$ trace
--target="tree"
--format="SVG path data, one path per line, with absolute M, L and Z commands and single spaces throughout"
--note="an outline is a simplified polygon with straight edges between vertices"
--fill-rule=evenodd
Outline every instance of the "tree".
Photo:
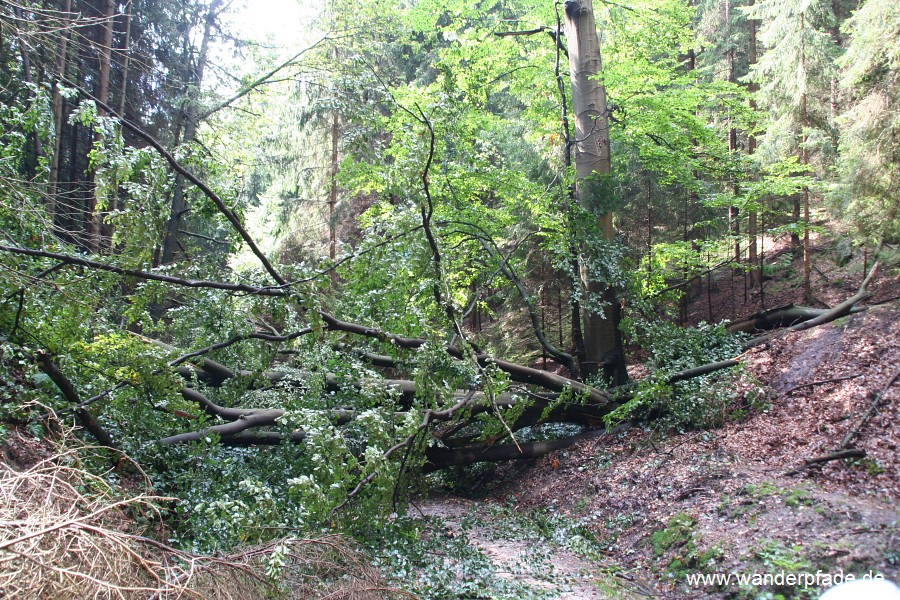
M 748 257 L 751 287 L 762 287 L 762 267 L 758 263 L 758 238 L 759 234 L 757 222 L 758 212 L 754 206 L 748 213 L 748 232 L 749 236 Z M 748 33 L 748 58 L 749 68 L 753 69 L 758 59 L 757 38 L 757 31 L 758 21 L 749 17 L 747 21 Z M 754 132 L 749 134 L 747 142 L 747 153 L 750 157 L 756 152 L 757 136 Z M 748 87 L 750 95 L 749 106 L 751 111 L 756 111 L 757 105 L 754 96 L 757 89 L 756 84 L 751 82 Z
M 870 244 L 896 243 L 900 236 L 900 194 L 900 118 L 896 109 L 900 103 L 900 50 L 895 42 L 900 26 L 900 7 L 895 3 L 882 0 L 868 0 L 841 28 L 850 37 L 846 52 L 838 62 L 844 70 L 841 86 L 850 96 L 850 105 L 840 120 L 841 134 L 839 171 L 841 177 L 835 198 L 839 213 L 855 225 L 861 238 Z
M 770 160 L 795 152 L 803 166 L 810 165 L 814 153 L 824 160 L 832 146 L 828 117 L 831 104 L 831 85 L 837 48 L 830 32 L 833 22 L 832 3 L 822 1 L 766 0 L 746 9 L 747 16 L 764 22 L 758 38 L 767 48 L 751 72 L 751 78 L 760 85 L 757 102 L 768 107 L 778 117 L 768 125 L 760 150 Z M 805 185 L 800 194 L 793 198 L 793 221 L 803 225 L 791 233 L 795 251 L 800 249 L 800 231 L 803 235 L 804 296 L 810 299 L 810 259 L 809 236 L 810 214 L 810 189 Z
M 611 171 L 609 121 L 605 89 L 601 81 L 601 60 L 592 0 L 568 0 L 565 5 L 565 21 L 572 88 L 572 100 L 575 134 L 573 144 L 575 149 L 576 197 L 581 207 L 597 217 L 597 226 L 606 240 L 613 241 L 615 235 L 608 177 Z M 602 366 L 606 380 L 622 385 L 627 379 L 621 335 L 619 330 L 620 310 L 615 290 L 610 284 L 599 281 L 584 264 L 581 271 L 583 284 L 589 294 L 602 298 L 602 311 L 595 305 L 584 306 L 583 328 L 585 356 L 582 362 L 582 371 L 587 377 L 596 374 Z
M 212 0 L 209 4 L 198 11 L 202 25 L 199 48 L 193 48 L 191 41 L 191 26 L 185 26 L 183 34 L 181 65 L 183 100 L 175 122 L 174 129 L 176 143 L 190 144 L 194 141 L 197 125 L 198 94 L 203 83 L 204 75 L 209 57 L 209 49 L 214 26 L 223 2 L 222 0 Z M 182 222 L 188 209 L 185 193 L 186 184 L 182 176 L 177 176 L 172 193 L 172 201 L 170 214 L 165 228 L 160 255 L 160 264 L 171 264 L 176 255 Z
M 115 0 L 104 0 L 103 6 L 102 33 L 99 46 L 99 77 L 95 93 L 100 104 L 104 105 L 109 102 L 110 80 L 110 66 L 113 50 L 113 35 L 115 8 Z M 87 251 L 97 253 L 103 244 L 103 211 L 100 207 L 104 202 L 104 198 L 98 198 L 97 184 L 95 180 L 90 202 L 87 208 Z M 106 111 L 100 108 L 99 114 L 106 117 Z M 111 200 L 106 200 L 109 205 L 105 208 L 113 208 Z
M 98 180 L 122 190 L 113 252 L 98 257 L 80 254 L 78 242 L 44 229 L 40 182 L 0 186 L 0 218 L 9 237 L 0 245 L 3 354 L 10 353 L 58 414 L 77 419 L 114 453 L 120 449 L 157 467 L 158 480 L 185 500 L 174 509 L 206 545 L 262 538 L 273 527 L 321 527 L 351 499 L 380 514 L 405 493 L 409 475 L 477 461 L 535 456 L 581 439 L 543 426 L 544 422 L 594 426 L 667 413 L 678 427 L 697 426 L 712 412 L 723 415 L 721 394 L 712 408 L 694 399 L 711 389 L 711 375 L 734 365 L 742 344 L 717 326 L 687 332 L 663 321 L 631 318 L 635 339 L 645 338 L 656 374 L 641 384 L 618 386 L 536 368 L 542 352 L 575 373 L 567 339 L 550 340 L 536 289 L 571 272 L 573 258 L 582 262 L 592 316 L 618 308 L 610 265 L 624 278 L 626 251 L 612 243 L 614 196 L 625 190 L 636 214 L 618 214 L 625 224 L 651 210 L 652 265 L 634 277 L 631 289 L 668 287 L 664 276 L 700 261 L 681 237 L 692 218 L 679 200 L 724 186 L 727 144 L 705 120 L 721 121 L 721 106 L 737 85 L 702 86 L 678 64 L 690 39 L 686 7 L 668 0 L 611 30 L 603 81 L 591 3 L 569 3 L 568 44 L 562 45 L 560 25 L 535 37 L 488 35 L 534 6 L 496 13 L 459 1 L 448 6 L 424 1 L 398 11 L 374 2 L 353 15 L 360 30 L 344 46 L 346 105 L 328 103 L 338 94 L 326 88 L 317 107 L 296 80 L 257 95 L 248 91 L 280 70 L 269 70 L 206 109 L 191 101 L 179 111 L 175 97 L 197 100 L 204 91 L 190 87 L 203 79 L 187 71 L 178 93 L 147 106 L 128 101 L 123 116 L 76 80 L 71 88 L 84 100 L 74 114 L 81 127 L 101 135 L 93 150 Z M 325 151 L 323 165 L 295 163 L 322 175 L 311 188 L 321 200 L 337 186 L 373 200 L 358 222 L 360 231 L 330 257 L 331 234 L 317 252 L 271 255 L 244 217 L 255 200 L 248 188 L 272 193 L 285 183 L 255 161 L 286 139 L 270 134 L 297 113 L 325 124 L 326 135 L 291 125 L 304 143 L 316 134 Z M 171 215 L 173 185 L 191 200 L 191 222 L 223 234 L 170 253 L 172 262 L 161 266 L 153 252 Z M 17 106 L 2 114 L 11 133 L 0 175 L 12 182 L 11 164 L 31 152 L 28 108 Z M 205 65 L 203 40 L 213 33 L 206 7 L 184 25 L 201 33 L 197 49 L 176 27 L 182 50 L 167 58 L 172 69 Z M 558 126 L 569 88 L 559 66 L 568 45 L 577 147 L 574 175 L 561 158 L 570 150 Z M 282 74 L 314 87 L 323 82 L 313 74 L 336 60 L 332 47 L 322 44 L 306 72 Z M 250 111 L 216 111 L 232 102 L 264 109 L 266 122 Z M 466 311 L 481 310 L 491 327 L 467 327 Z M 622 100 L 613 124 L 604 93 L 608 88 Z M 138 67 L 127 94 L 150 91 Z M 229 148 L 234 140 L 270 143 L 250 151 Z M 605 365 L 612 380 L 623 377 L 618 357 Z M 252 261 L 235 261 L 229 245 L 241 245 Z M 363 528 L 363 510 L 339 518 Z M 659 35 L 658 18 L 683 25 Z M 347 154 L 335 178 L 336 145 Z M 157 113 L 181 120 L 174 132 Z M 179 242 L 194 238 L 169 226 Z M 567 204 L 571 182 L 579 205 Z M 544 434 L 555 438 L 547 443 L 527 440 Z

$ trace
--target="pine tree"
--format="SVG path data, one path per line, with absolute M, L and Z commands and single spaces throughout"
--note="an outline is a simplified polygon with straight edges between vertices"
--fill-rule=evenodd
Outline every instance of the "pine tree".
M 846 54 L 838 62 L 844 68 L 841 85 L 850 95 L 852 104 L 840 120 L 841 136 L 839 172 L 841 179 L 837 197 L 839 211 L 856 226 L 863 239 L 876 245 L 882 242 L 895 243 L 900 241 L 900 109 L 900 46 L 897 41 L 900 34 L 900 5 L 894 0 L 869 0 L 842 26 L 842 31 L 850 36 Z
M 831 99 L 831 83 L 835 70 L 835 61 L 839 50 L 830 31 L 834 24 L 831 1 L 825 0 L 765 0 L 745 10 L 748 17 L 762 21 L 759 39 L 766 50 L 751 71 L 749 78 L 760 86 L 756 102 L 774 117 L 767 127 L 766 135 L 759 146 L 759 154 L 765 162 L 776 162 L 794 154 L 804 166 L 810 166 L 814 158 L 822 159 L 832 146 L 832 136 L 829 130 Z M 809 253 L 810 189 L 804 186 L 802 193 L 793 198 L 792 222 L 800 223 L 802 210 L 804 293 L 808 300 L 810 293 L 810 262 Z M 795 251 L 801 247 L 799 229 L 792 232 L 792 244 Z

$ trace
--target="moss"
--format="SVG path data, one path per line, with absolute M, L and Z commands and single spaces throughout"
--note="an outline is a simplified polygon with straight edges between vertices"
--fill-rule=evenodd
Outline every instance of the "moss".
M 862 458 L 851 461 L 850 464 L 853 467 L 865 470 L 868 475 L 873 476 L 879 475 L 885 473 L 885 469 L 878 464 L 874 459 L 868 458 Z
M 802 505 L 811 506 L 814 502 L 812 496 L 808 490 L 800 488 L 793 488 L 795 489 L 784 490 L 783 495 L 785 500 L 785 504 L 790 507 L 795 508 Z
M 741 492 L 752 497 L 757 499 L 767 497 L 780 497 L 788 507 L 795 508 L 805 505 L 810 507 L 815 503 L 812 495 L 810 491 L 802 487 L 783 488 L 771 482 L 766 481 L 758 484 L 750 484 L 742 488 Z
M 684 513 L 679 513 L 670 519 L 666 527 L 652 534 L 650 540 L 654 553 L 657 557 L 662 555 L 670 549 L 688 545 L 693 552 L 693 531 L 697 521 L 692 517 Z
M 765 481 L 758 484 L 748 484 L 741 489 L 741 492 L 755 498 L 759 498 L 781 494 L 782 488 L 771 482 Z

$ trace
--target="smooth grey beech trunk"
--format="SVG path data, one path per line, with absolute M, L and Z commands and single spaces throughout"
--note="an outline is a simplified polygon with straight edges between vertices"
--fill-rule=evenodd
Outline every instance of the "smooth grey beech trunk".
M 566 0 L 565 5 L 565 33 L 568 44 L 575 136 L 576 197 L 582 207 L 597 215 L 598 225 L 606 239 L 614 239 L 612 215 L 601 178 L 611 171 L 609 127 L 606 93 L 599 76 L 602 66 L 592 0 Z M 620 385 L 627 380 L 621 337 L 618 328 L 620 309 L 614 290 L 600 282 L 590 281 L 582 268 L 581 278 L 590 294 L 602 296 L 607 304 L 602 315 L 585 310 L 582 315 L 585 350 L 581 373 L 587 377 L 602 370 L 612 385 Z

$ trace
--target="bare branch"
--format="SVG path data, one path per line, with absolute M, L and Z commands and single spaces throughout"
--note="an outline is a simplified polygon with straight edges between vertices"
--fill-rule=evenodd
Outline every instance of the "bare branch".
M 328 34 L 292 56 L 252 82 L 245 85 L 233 96 L 208 109 L 195 118 L 197 122 L 204 120 L 213 114 L 229 106 L 233 103 L 251 92 L 258 87 L 265 84 L 270 83 L 271 78 L 290 65 L 304 54 L 314 49 L 330 39 Z
M 171 153 L 158 141 L 151 135 L 138 126 L 119 115 L 108 105 L 98 99 L 89 92 L 68 80 L 61 78 L 63 84 L 76 90 L 85 97 L 93 101 L 110 115 L 116 118 L 122 125 L 147 142 L 168 162 L 171 168 L 196 186 L 207 198 L 211 200 L 222 215 L 229 221 L 257 258 L 265 269 L 279 285 L 286 286 L 290 284 L 275 269 L 269 260 L 259 248 L 236 215 L 212 189 L 179 163 Z
M 253 295 L 282 297 L 288 296 L 290 292 L 284 287 L 261 287 L 214 281 L 184 279 L 170 276 L 123 268 L 112 265 L 74 256 L 19 247 L 0 245 L 0 251 L 29 256 L 54 259 L 67 264 L 83 266 L 92 269 L 105 271 L 146 280 L 158 281 L 186 287 L 218 289 L 227 291 L 248 293 Z
M 526 289 L 522 281 L 509 261 L 503 254 L 491 235 L 476 224 L 458 221 L 447 221 L 446 223 L 465 225 L 478 231 L 479 233 L 466 232 L 465 234 L 478 240 L 486 252 L 497 260 L 500 270 L 504 275 L 515 287 L 526 306 L 532 325 L 533 332 L 538 341 L 545 350 L 567 368 L 575 379 L 579 378 L 579 372 L 576 361 L 573 356 L 555 347 L 547 338 L 540 324 L 534 301 Z
M 839 449 L 846 449 L 859 434 L 862 428 L 875 413 L 890 387 L 900 378 L 900 369 L 898 369 L 885 385 L 879 393 L 877 393 L 868 410 L 862 416 L 857 424 L 845 437 L 839 447 Z

